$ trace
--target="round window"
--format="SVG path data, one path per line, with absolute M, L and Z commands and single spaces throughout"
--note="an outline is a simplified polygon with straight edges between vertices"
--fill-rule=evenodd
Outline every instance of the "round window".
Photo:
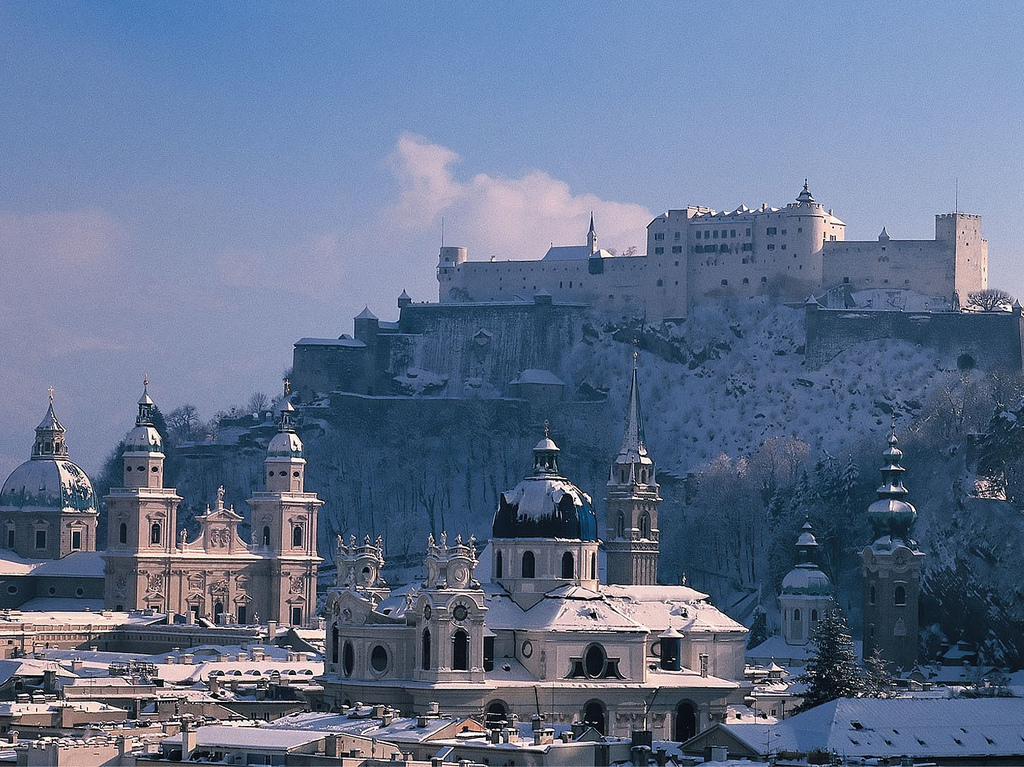
M 524 640 L 521 646 L 521 652 L 524 657 L 528 658 L 532 656 L 533 652 L 533 646 L 531 640 Z
M 606 661 L 605 653 L 602 646 L 598 644 L 592 644 L 586 651 L 584 657 L 584 663 L 585 671 L 588 677 L 596 678 L 604 676 Z
M 370 659 L 370 665 L 374 672 L 379 673 L 383 673 L 388 668 L 388 655 L 386 649 L 381 645 L 377 645 L 372 648 Z
M 84 595 L 84 589 L 80 587 L 76 589 L 76 596 L 80 597 Z
M 57 590 L 54 586 L 50 586 L 48 589 L 48 594 L 51 596 L 55 595 Z
M 10 585 L 8 586 L 7 587 L 7 593 L 12 595 L 17 594 L 19 589 L 16 585 Z
M 424 606 L 423 615 L 425 621 L 429 621 L 431 617 L 432 613 L 431 606 L 428 604 Z
M 453 616 L 456 621 L 464 621 L 468 616 L 468 610 L 466 606 L 462 604 L 458 604 L 460 605 L 456 605 L 453 611 Z

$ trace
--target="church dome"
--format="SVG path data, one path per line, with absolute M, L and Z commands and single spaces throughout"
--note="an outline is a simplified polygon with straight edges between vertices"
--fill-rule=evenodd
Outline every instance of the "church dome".
M 64 440 L 65 430 L 54 415 L 51 395 L 50 405 L 43 420 L 36 429 L 36 438 L 30 459 L 16 468 L 7 479 L 0 491 L 0 509 L 17 511 L 64 510 L 88 512 L 96 512 L 95 494 L 91 482 L 84 471 L 69 459 L 67 447 Z
M 279 431 L 271 440 L 268 445 L 267 457 L 302 457 L 303 446 L 301 440 L 295 432 L 287 431 Z
M 883 454 L 882 485 L 877 489 L 878 499 L 869 506 L 867 516 L 874 530 L 876 538 L 892 537 L 898 539 L 908 538 L 912 527 L 917 517 L 917 512 L 913 505 L 904 500 L 907 494 L 902 478 L 905 469 L 901 464 L 903 453 L 897 447 L 898 442 L 894 425 L 888 441 L 888 447 Z
M 148 379 L 144 379 L 144 391 L 138 402 L 139 412 L 136 421 L 136 425 L 128 434 L 125 439 L 125 453 L 145 453 L 162 452 L 162 438 L 153 423 L 153 412 L 156 406 L 148 393 Z
M 819 545 L 813 533 L 813 528 L 809 521 L 805 521 L 796 543 L 798 555 L 798 564 L 783 578 L 781 590 L 782 594 L 821 595 L 831 593 L 831 583 L 827 575 L 819 569 L 814 560 Z
M 511 490 L 501 494 L 498 509 L 494 517 L 492 531 L 494 538 L 563 538 L 597 541 L 597 521 L 591 498 L 559 473 L 557 463 L 559 448 L 546 434 L 534 449 L 534 472 Z

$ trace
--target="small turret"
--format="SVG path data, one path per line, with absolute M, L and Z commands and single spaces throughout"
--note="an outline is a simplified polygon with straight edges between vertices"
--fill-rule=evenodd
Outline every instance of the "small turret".
M 832 588 L 830 580 L 815 562 L 818 546 L 810 521 L 805 521 L 796 543 L 797 562 L 793 569 L 783 579 L 779 602 L 783 622 L 782 633 L 787 644 L 800 646 L 806 644 L 830 605 Z
M 286 397 L 283 401 L 279 413 L 279 432 L 270 440 L 265 461 L 266 477 L 266 491 L 272 493 L 302 493 L 304 485 L 304 469 L 306 462 L 303 456 L 303 445 L 294 428 L 295 410 Z M 286 393 L 289 388 L 286 381 Z
M 595 228 L 593 212 L 591 212 L 590 225 L 587 237 L 587 244 L 591 255 L 596 254 L 598 250 L 597 243 L 597 236 Z
M 125 438 L 125 449 L 123 454 L 124 476 L 124 488 L 163 488 L 163 472 L 165 456 L 162 449 L 162 439 L 154 424 L 155 405 L 148 393 L 148 378 L 144 378 L 144 390 L 138 402 L 138 414 L 136 418 L 136 425 Z
M 802 190 L 797 198 L 797 202 L 800 203 L 812 204 L 816 201 L 809 190 L 807 178 L 805 181 Z

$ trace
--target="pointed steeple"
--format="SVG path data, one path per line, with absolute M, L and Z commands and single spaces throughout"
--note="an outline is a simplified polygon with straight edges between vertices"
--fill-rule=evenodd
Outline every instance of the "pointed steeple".
M 153 425 L 153 420 L 152 412 L 154 404 L 148 393 L 148 376 L 144 376 L 144 391 L 138 402 L 139 412 L 136 421 L 137 426 Z
M 587 244 L 591 255 L 597 253 L 597 236 L 594 223 L 594 217 L 593 212 L 591 212 L 590 225 L 587 237 Z
M 637 353 L 634 351 L 634 363 L 626 413 L 624 432 L 617 463 L 636 463 L 643 457 L 647 456 L 639 390 L 637 359 Z

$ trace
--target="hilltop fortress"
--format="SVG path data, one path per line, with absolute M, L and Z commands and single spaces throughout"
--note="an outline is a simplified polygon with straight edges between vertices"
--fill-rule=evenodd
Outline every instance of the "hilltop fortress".
M 647 227 L 647 255 L 616 255 L 599 247 L 593 217 L 585 245 L 551 247 L 541 260 L 469 261 L 466 247 L 441 247 L 438 269 L 439 303 L 454 304 L 529 299 L 542 290 L 558 301 L 579 302 L 623 313 L 644 315 L 648 323 L 684 318 L 692 307 L 709 298 L 745 297 L 773 293 L 795 301 L 839 285 L 849 285 L 851 290 L 880 289 L 910 290 L 934 298 L 947 307 L 956 309 L 969 293 L 988 288 L 987 243 L 981 236 L 981 216 L 958 213 L 936 215 L 934 240 L 892 240 L 884 228 L 876 241 L 845 241 L 845 223 L 814 199 L 806 183 L 796 199 L 784 207 L 739 208 L 720 212 L 698 205 L 659 214 Z

